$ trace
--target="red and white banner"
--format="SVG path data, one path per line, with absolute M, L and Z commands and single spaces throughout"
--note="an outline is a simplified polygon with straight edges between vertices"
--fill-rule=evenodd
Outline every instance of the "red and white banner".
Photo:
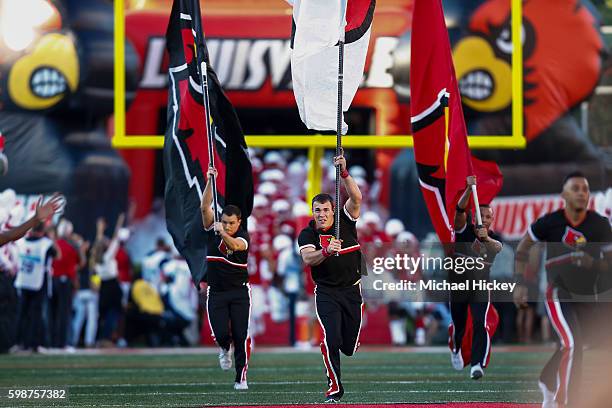
M 508 197 L 498 197 L 490 204 L 494 211 L 495 218 L 492 229 L 503 236 L 506 240 L 520 240 L 526 232 L 528 227 L 538 218 L 548 213 L 564 207 L 563 200 L 559 194 L 553 195 L 522 196 Z M 600 214 L 610 218 L 612 213 L 612 187 L 605 192 L 592 192 L 589 204 L 589 209 L 597 211 Z

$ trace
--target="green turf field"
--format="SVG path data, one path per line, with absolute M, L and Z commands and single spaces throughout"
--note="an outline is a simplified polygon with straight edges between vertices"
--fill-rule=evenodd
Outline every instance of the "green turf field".
M 233 372 L 221 372 L 215 354 L 83 355 L 0 355 L 0 406 L 62 406 L 81 407 L 124 406 L 188 406 L 254 404 L 289 404 L 322 402 L 325 383 L 321 355 L 315 352 L 277 353 L 255 350 L 249 365 L 249 391 L 233 391 Z M 452 370 L 447 352 L 384 352 L 364 351 L 351 358 L 343 358 L 343 382 L 346 392 L 343 403 L 368 403 L 469 401 L 540 402 L 540 394 L 537 388 L 537 375 L 550 352 L 494 352 L 490 367 L 482 380 L 477 382 L 469 379 L 467 369 L 459 373 Z M 38 400 L 8 400 L 7 395 L 9 388 L 48 388 L 67 389 L 66 401 L 53 402 Z

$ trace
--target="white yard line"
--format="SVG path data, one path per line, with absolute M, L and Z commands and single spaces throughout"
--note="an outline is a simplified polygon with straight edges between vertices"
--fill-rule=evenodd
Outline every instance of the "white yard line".
M 69 389 L 76 388 L 120 388 L 143 387 L 155 387 L 204 386 L 226 386 L 231 384 L 227 382 L 199 382 L 195 383 L 133 383 L 111 384 L 77 384 L 68 386 Z M 346 380 L 342 384 L 389 384 L 393 385 L 430 384 L 457 384 L 458 380 L 426 380 L 422 381 L 412 380 L 371 381 L 370 381 Z M 250 381 L 249 385 L 311 385 L 321 384 L 323 381 Z M 487 380 L 487 384 L 534 384 L 536 380 Z M 36 385 L 36 387 L 47 388 L 57 387 L 57 385 Z M 0 387 L 0 388 L 11 388 L 9 387 Z
M 12 367 L 13 370 L 50 374 L 71 372 L 75 370 L 82 370 L 89 371 L 94 370 L 98 372 L 97 374 L 122 373 L 139 372 L 153 370 L 157 371 L 162 370 L 167 373 L 204 372 L 215 372 L 220 371 L 219 367 L 177 367 L 175 368 L 151 366 L 149 367 L 127 368 L 81 367 L 71 367 L 64 369 L 46 369 L 43 367 L 25 369 L 17 367 Z M 378 370 L 399 371 L 407 372 L 410 367 L 400 363 L 396 365 L 382 365 L 368 366 L 364 365 L 360 366 L 347 365 L 352 372 L 369 372 L 374 369 Z M 298 372 L 320 372 L 320 367 L 314 365 L 310 366 L 296 367 L 256 367 L 254 364 L 254 370 L 261 372 L 276 372 L 283 371 Z M 450 370 L 449 364 L 442 363 L 437 365 L 426 365 L 418 366 L 418 370 L 429 370 L 438 372 L 442 375 L 451 375 L 456 373 Z M 504 375 L 509 371 L 523 371 L 529 366 L 521 365 L 503 365 Z M 533 365 L 534 370 L 540 371 L 540 367 Z M 106 378 L 99 375 L 97 375 L 92 378 Z M 429 375 L 433 373 L 426 373 Z
M 383 394 L 387 393 L 398 394 L 408 393 L 412 394 L 429 393 L 464 394 L 473 393 L 480 394 L 503 393 L 511 393 L 540 392 L 536 389 L 521 389 L 487 390 L 446 390 L 432 389 L 410 390 L 364 390 L 355 393 L 358 394 Z M 193 395 L 219 395 L 236 396 L 236 391 L 218 391 L 214 392 L 158 392 L 136 393 L 96 393 L 95 396 L 155 396 L 153 395 L 166 396 Z M 262 395 L 268 395 L 283 394 L 288 395 L 311 394 L 321 394 L 321 391 L 279 391 L 275 390 L 267 391 L 249 391 L 244 394 L 253 395 L 253 394 Z M 74 394 L 73 392 L 72 396 L 87 396 L 92 394 Z
M 61 349 L 49 349 L 46 354 L 51 355 L 122 355 L 126 354 L 135 355 L 153 355 L 157 356 L 168 355 L 181 355 L 218 354 L 218 347 L 187 347 L 185 348 L 117 348 L 95 349 L 78 349 L 73 353 L 68 353 Z M 444 354 L 449 352 L 448 347 L 444 346 L 416 347 L 401 347 L 379 346 L 369 345 L 371 346 L 360 346 L 360 352 L 417 353 L 421 353 Z M 260 353 L 283 354 L 321 354 L 317 346 L 310 349 L 305 349 L 289 347 L 272 347 L 262 346 L 257 348 L 254 354 Z M 533 352 L 554 350 L 553 346 L 498 346 L 493 348 L 497 352 L 516 352 L 533 351 Z

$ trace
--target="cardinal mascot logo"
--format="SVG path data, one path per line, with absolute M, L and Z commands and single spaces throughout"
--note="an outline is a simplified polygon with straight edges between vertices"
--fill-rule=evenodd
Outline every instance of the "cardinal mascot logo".
M 70 33 L 65 20 L 55 2 L 47 0 L 39 0 L 33 3 L 34 10 L 30 13 L 23 14 L 17 6 L 17 2 L 7 3 L 3 9 L 4 22 L 11 27 L 6 27 L 11 34 L 0 41 L 2 52 L 0 59 L 0 93 L 8 107 L 36 111 L 53 108 L 77 90 L 79 83 L 80 67 L 75 36 Z M 34 13 L 40 14 L 40 22 L 33 17 Z M 24 39 L 31 39 L 30 43 L 24 42 Z
M 580 232 L 570 227 L 566 227 L 566 230 L 563 236 L 562 241 L 565 245 L 573 249 L 586 245 L 587 241 L 585 236 Z
M 319 243 L 322 249 L 323 248 L 327 248 L 334 238 L 334 236 L 332 235 L 319 235 Z
M 524 96 L 525 136 L 531 141 L 591 94 L 597 84 L 602 68 L 603 40 L 598 30 L 596 18 L 581 0 L 531 0 L 523 2 L 522 40 L 524 68 Z M 476 10 L 469 23 L 470 34 L 459 41 L 453 51 L 457 75 L 464 105 L 473 113 L 483 114 L 504 111 L 511 107 L 512 82 L 511 69 L 512 44 L 511 35 L 510 2 L 506 0 L 488 0 Z

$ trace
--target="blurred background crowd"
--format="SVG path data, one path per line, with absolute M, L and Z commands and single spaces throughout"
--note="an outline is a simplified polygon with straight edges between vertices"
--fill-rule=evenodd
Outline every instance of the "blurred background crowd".
M 193 284 L 187 263 L 174 248 L 166 231 L 162 207 L 143 220 L 132 222 L 122 214 L 115 220 L 91 220 L 95 225 L 95 238 L 89 241 L 76 233 L 70 220 L 60 215 L 51 222 L 31 231 L 27 239 L 51 240 L 43 285 L 40 289 L 39 307 L 33 307 L 26 289 L 19 286 L 19 274 L 24 273 L 23 260 L 27 249 L 22 240 L 2 247 L 0 254 L 0 267 L 3 277 L 12 283 L 15 325 L 10 348 L 13 352 L 61 350 L 72 352 L 76 347 L 177 346 L 212 344 L 205 311 L 200 305 L 205 300 Z M 249 252 L 249 270 L 253 304 L 250 327 L 255 343 L 293 346 L 305 349 L 318 344 L 320 335 L 313 307 L 314 286 L 308 269 L 303 266 L 296 245 L 297 234 L 312 218 L 304 198 L 309 162 L 303 157 L 288 150 L 274 151 L 252 150 L 252 158 L 256 192 L 252 216 L 246 221 L 251 240 Z M 447 303 L 433 302 L 418 296 L 410 298 L 389 291 L 377 292 L 365 291 L 368 311 L 364 328 L 364 343 L 420 346 L 445 344 L 451 319 Z M 360 241 L 368 258 L 395 254 L 400 251 L 413 255 L 441 256 L 442 252 L 433 233 L 419 239 L 398 219 L 389 218 L 387 210 L 379 204 L 377 180 L 367 181 L 365 168 L 354 164 L 349 170 L 363 191 L 364 202 L 357 226 Z M 495 304 L 500 316 L 500 327 L 493 341 L 507 343 L 549 342 L 551 335 L 543 305 L 534 303 L 526 310 L 517 310 L 508 298 Z M 12 190 L 5 190 L 0 195 L 0 221 L 5 229 L 13 226 L 34 208 L 24 206 Z M 491 277 L 501 281 L 512 281 L 514 248 L 509 242 L 495 261 Z M 441 272 L 420 270 L 412 276 L 409 270 L 383 277 L 388 280 L 425 277 Z M 542 292 L 546 286 L 544 272 L 531 270 L 532 290 Z M 334 168 L 329 167 L 323 185 L 324 191 L 333 190 Z M 535 258 L 531 265 L 542 265 Z M 331 163 L 327 156 L 322 162 Z
M 121 16 L 111 0 L 2 0 L 0 6 L 0 227 L 18 226 L 33 210 L 37 197 L 58 191 L 67 199 L 63 214 L 22 241 L 0 247 L 0 350 L 65 349 L 107 346 L 213 344 L 198 289 L 193 286 L 186 262 L 176 252 L 166 228 L 164 209 L 165 177 L 160 142 L 168 124 L 169 64 L 165 40 L 172 0 L 124 0 Z M 442 0 L 470 140 L 488 148 L 473 151 L 479 159 L 496 161 L 504 177 L 503 189 L 491 204 L 498 220 L 492 226 L 507 243 L 492 269 L 492 278 L 509 281 L 512 272 L 514 246 L 534 219 L 563 205 L 559 192 L 564 175 L 579 169 L 588 177 L 593 198 L 589 207 L 612 219 L 612 117 L 609 113 L 612 100 L 612 7 L 609 0 L 523 1 L 523 130 L 517 134 L 512 76 L 511 3 L 506 0 Z M 411 30 L 414 7 L 413 0 L 377 0 L 362 83 L 345 117 L 350 136 L 371 135 L 363 148 L 346 150 L 350 171 L 365 197 L 357 229 L 367 257 L 397 250 L 434 255 L 439 252 L 421 192 L 414 153 L 408 144 L 411 131 L 409 78 Z M 321 191 L 332 192 L 334 183 L 330 152 L 316 144 L 285 150 L 250 149 L 256 191 L 252 216 L 246 221 L 251 237 L 249 264 L 253 298 L 251 332 L 258 344 L 309 346 L 319 342 L 310 276 L 295 250 L 295 236 L 309 221 L 309 158 L 322 157 Z M 289 139 L 307 133 L 296 108 L 290 65 L 291 5 L 280 0 L 201 0 L 202 17 L 210 60 L 248 138 L 260 136 L 284 149 Z M 446 343 L 449 314 L 444 302 L 430 303 L 426 297 L 408 298 L 389 292 L 368 294 L 362 342 L 372 344 L 421 345 Z M 509 301 L 496 304 L 501 320 L 494 342 L 550 342 L 550 331 L 541 303 L 535 302 L 526 310 L 517 311 Z M 20 261 L 34 243 L 45 249 L 45 279 L 33 290 L 21 277 Z M 540 252 L 530 260 L 531 298 L 537 299 L 544 285 Z M 184 138 L 193 167 L 204 166 L 202 140 Z M 406 143 L 391 149 L 377 138 L 389 135 L 406 135 Z M 514 145 L 504 135 L 521 136 L 527 146 Z M 406 273 L 385 275 L 386 280 L 404 279 Z M 114 50 L 123 49 L 123 58 L 115 58 Z M 422 270 L 424 278 L 437 271 Z

